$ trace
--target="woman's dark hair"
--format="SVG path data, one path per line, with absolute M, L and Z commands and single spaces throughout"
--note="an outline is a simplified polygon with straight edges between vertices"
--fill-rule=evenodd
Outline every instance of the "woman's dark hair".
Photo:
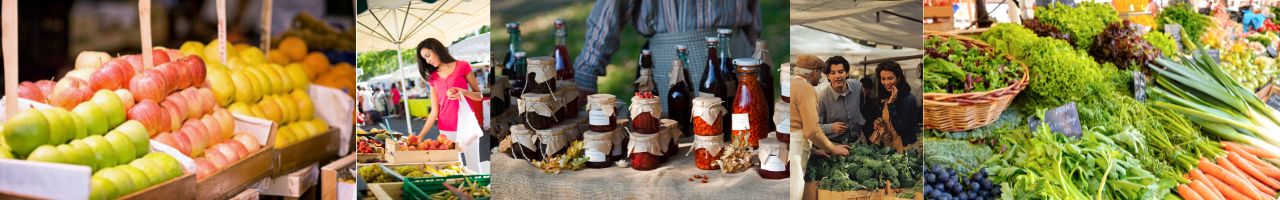
M 889 71 L 893 73 L 896 77 L 897 89 L 900 91 L 897 95 L 900 97 L 905 94 L 909 94 L 911 90 L 910 85 L 906 82 L 906 77 L 900 65 L 893 61 L 886 61 L 878 64 L 874 74 L 872 75 L 878 77 L 880 71 Z M 881 84 L 876 84 L 876 90 L 879 94 L 880 98 L 884 99 L 888 98 L 889 93 L 885 87 Z M 878 83 L 880 81 L 875 81 Z M 896 98 L 901 99 L 903 98 Z
M 844 57 L 840 56 L 834 56 L 829 58 L 825 61 L 826 65 L 823 68 L 825 74 L 830 74 L 831 72 L 831 65 L 834 65 L 839 64 L 843 66 L 848 73 L 850 66 L 851 68 L 850 64 Z
M 428 81 L 433 80 L 433 76 L 438 69 L 438 66 L 431 65 L 421 55 L 421 49 L 428 49 L 435 53 L 435 54 L 442 63 L 449 63 L 457 61 L 449 53 L 448 48 L 445 46 L 438 40 L 434 38 L 427 38 L 419 43 L 415 50 L 419 52 L 415 57 L 418 62 L 419 71 L 422 77 Z

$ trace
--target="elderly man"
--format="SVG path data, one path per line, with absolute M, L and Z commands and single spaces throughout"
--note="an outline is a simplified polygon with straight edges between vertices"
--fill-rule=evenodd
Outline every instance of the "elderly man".
M 840 56 L 835 56 L 827 59 L 823 72 L 827 75 L 827 79 L 830 84 L 821 94 L 819 101 L 820 109 L 818 109 L 821 124 L 821 128 L 829 140 L 846 143 L 863 139 L 860 134 L 865 121 L 862 115 L 861 107 L 863 102 L 862 84 L 856 80 L 848 78 L 849 61 Z
M 819 124 L 817 94 L 815 87 L 819 83 L 821 74 L 817 72 L 826 64 L 816 57 L 809 55 L 802 55 L 797 58 L 796 65 L 793 70 L 791 80 L 791 94 L 790 111 L 791 115 L 790 128 L 793 132 L 790 151 L 794 159 L 790 159 L 791 165 L 791 184 L 792 194 L 803 194 L 807 199 L 816 194 L 816 183 L 800 183 L 811 181 L 818 177 L 804 177 L 804 170 L 808 162 L 810 152 L 816 153 L 823 158 L 827 155 L 847 156 L 849 152 L 847 145 L 836 145 L 829 140 L 821 129 Z M 800 196 L 793 195 L 793 200 Z M 811 150 L 816 146 L 818 151 Z M 797 179 L 793 177 L 802 177 L 804 178 Z M 793 134 L 797 131 L 801 134 Z

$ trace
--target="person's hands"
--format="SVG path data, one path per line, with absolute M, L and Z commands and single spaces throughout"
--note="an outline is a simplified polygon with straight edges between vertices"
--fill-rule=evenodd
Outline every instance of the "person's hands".
M 897 93 L 899 92 L 896 87 L 897 86 L 892 86 L 885 89 L 889 92 L 890 97 L 889 95 L 888 102 L 885 103 L 890 103 L 895 101 L 897 96 L 898 96 Z
M 459 99 L 462 95 L 462 91 L 466 91 L 461 88 L 449 88 L 446 93 L 449 100 L 455 100 Z
M 836 147 L 830 151 L 832 155 L 841 156 L 848 156 L 850 153 L 848 149 L 849 147 L 850 146 L 841 144 L 842 145 L 836 145 Z
M 839 135 L 844 133 L 847 131 L 848 127 L 844 122 L 835 122 L 834 124 L 833 122 L 832 128 L 835 133 L 835 135 Z
M 825 158 L 830 156 L 825 152 L 827 151 L 822 150 L 818 149 L 820 150 L 813 151 L 814 155 L 816 156 Z

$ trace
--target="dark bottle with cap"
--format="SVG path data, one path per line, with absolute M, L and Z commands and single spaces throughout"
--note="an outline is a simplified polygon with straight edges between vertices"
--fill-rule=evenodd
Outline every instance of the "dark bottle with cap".
M 512 22 L 505 25 L 509 34 L 510 40 L 508 52 L 503 62 L 504 66 L 503 75 L 508 77 L 510 80 L 514 80 L 513 91 L 520 91 L 524 85 L 524 76 L 526 72 L 525 66 L 521 63 L 517 63 L 517 57 L 515 56 L 517 52 L 521 52 L 520 47 L 521 41 L 520 37 L 519 22 Z
M 572 61 L 568 54 L 568 50 L 566 46 L 566 38 L 567 34 L 564 20 L 560 19 L 555 19 L 555 50 L 553 56 L 555 60 L 555 67 L 558 80 L 573 80 L 575 74 Z
M 668 109 L 668 117 L 678 122 L 682 133 L 691 133 L 693 124 L 691 116 L 692 110 L 693 89 L 687 80 L 688 72 L 684 69 L 685 63 L 680 59 L 674 59 L 671 71 L 671 84 L 667 98 Z M 681 45 L 676 47 L 678 54 L 683 54 L 685 47 Z

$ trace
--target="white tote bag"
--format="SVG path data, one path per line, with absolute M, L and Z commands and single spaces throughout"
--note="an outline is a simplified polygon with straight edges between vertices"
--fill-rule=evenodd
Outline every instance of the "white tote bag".
M 464 157 L 464 161 L 467 167 L 473 171 L 480 171 L 479 146 L 478 142 L 484 131 L 476 118 L 476 115 L 465 98 L 461 98 L 459 104 L 457 126 L 457 136 L 456 140 L 463 151 Z

